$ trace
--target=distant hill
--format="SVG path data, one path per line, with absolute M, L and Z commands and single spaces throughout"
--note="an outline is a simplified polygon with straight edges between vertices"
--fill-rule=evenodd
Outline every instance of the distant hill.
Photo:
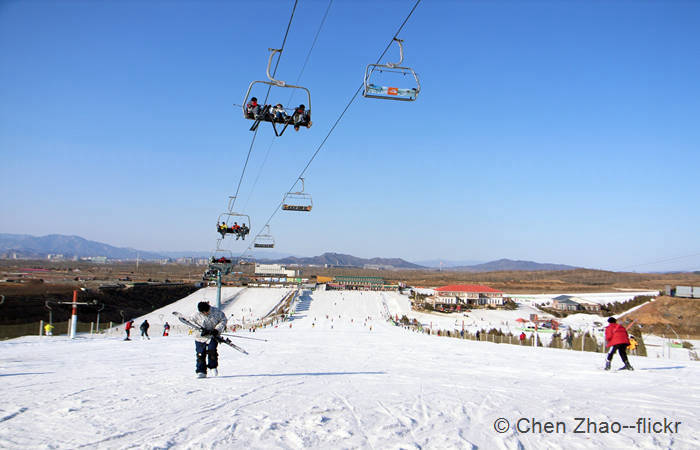
M 130 248 L 120 248 L 94 241 L 87 240 L 78 236 L 69 236 L 56 234 L 38 237 L 27 235 L 0 233 L 0 257 L 3 253 L 6 257 L 12 253 L 16 253 L 19 258 L 39 258 L 44 259 L 49 254 L 62 254 L 65 258 L 78 257 L 87 257 L 104 256 L 110 259 L 136 259 L 138 254 L 141 259 L 158 259 L 164 257 L 156 253 L 140 251 Z
M 447 270 L 454 271 L 481 272 L 506 271 L 558 271 L 579 269 L 570 265 L 539 263 L 530 261 L 526 261 L 505 259 L 500 259 L 495 261 L 470 266 L 452 267 Z
M 334 253 L 327 252 L 319 256 L 313 257 L 288 257 L 276 260 L 273 262 L 281 264 L 316 265 L 323 266 L 325 265 L 337 267 L 364 267 L 368 265 L 384 268 L 411 269 L 425 269 L 425 267 L 411 263 L 399 258 L 376 258 L 366 259 L 344 254 Z
M 476 265 L 484 263 L 484 261 L 472 260 L 455 260 L 434 259 L 430 260 L 413 261 L 414 263 L 424 267 L 433 268 L 440 268 L 444 269 L 448 268 L 469 266 Z
M 48 254 L 62 254 L 65 258 L 105 256 L 109 259 L 134 260 L 138 257 L 145 260 L 188 256 L 193 257 L 209 257 L 209 252 L 182 252 L 170 251 L 157 253 L 137 250 L 132 248 L 121 248 L 75 236 L 69 236 L 56 234 L 38 237 L 29 235 L 0 233 L 0 257 L 8 257 L 13 253 L 22 258 L 30 258 L 45 259 Z M 433 269 L 439 266 L 440 260 L 426 261 L 425 265 L 415 264 L 399 258 L 383 258 L 377 257 L 368 259 L 340 253 L 326 252 L 319 256 L 309 257 L 284 256 L 284 253 L 255 254 L 259 262 L 337 267 L 348 267 L 388 269 Z M 442 270 L 474 272 L 509 271 L 556 271 L 577 269 L 572 266 L 556 264 L 543 264 L 530 261 L 517 261 L 505 259 L 479 264 L 453 266 L 459 262 L 443 261 Z

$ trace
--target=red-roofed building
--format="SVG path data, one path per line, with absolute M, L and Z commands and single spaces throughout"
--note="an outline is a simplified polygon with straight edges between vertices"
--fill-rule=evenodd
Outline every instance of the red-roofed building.
M 503 292 L 483 285 L 467 284 L 469 285 L 450 285 L 437 288 L 435 290 L 437 296 L 436 303 L 457 304 L 462 303 L 468 305 L 489 305 L 502 306 L 505 302 L 503 296 Z

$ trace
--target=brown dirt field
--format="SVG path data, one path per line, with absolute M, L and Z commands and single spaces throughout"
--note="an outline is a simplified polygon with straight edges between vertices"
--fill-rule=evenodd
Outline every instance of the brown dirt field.
M 654 301 L 646 304 L 639 309 L 629 314 L 623 315 L 624 319 L 631 319 L 642 325 L 642 330 L 646 333 L 651 333 L 659 336 L 664 335 L 675 338 L 673 331 L 668 328 L 669 324 L 682 339 L 700 339 L 700 299 L 689 299 L 661 296 Z
M 391 283 L 404 282 L 413 286 L 432 287 L 450 284 L 482 284 L 511 293 L 592 292 L 610 292 L 619 289 L 650 290 L 663 290 L 665 285 L 691 285 L 700 286 L 700 273 L 654 274 L 614 272 L 585 269 L 562 271 L 512 271 L 477 273 L 429 270 L 399 270 L 389 271 L 348 268 L 334 268 L 302 267 L 303 277 L 345 275 L 379 276 Z M 94 289 L 102 284 L 117 283 L 128 277 L 132 281 L 172 281 L 191 282 L 200 281 L 206 267 L 193 265 L 141 263 L 137 270 L 134 262 L 126 263 L 95 264 L 84 262 L 60 262 L 17 260 L 0 260 L 0 279 L 25 279 L 25 283 L 0 283 L 0 293 L 46 293 L 57 290 L 63 292 L 69 291 L 78 285 Z M 238 266 L 233 270 L 251 274 L 254 267 L 250 265 Z M 27 268 L 40 270 L 22 276 L 14 275 Z

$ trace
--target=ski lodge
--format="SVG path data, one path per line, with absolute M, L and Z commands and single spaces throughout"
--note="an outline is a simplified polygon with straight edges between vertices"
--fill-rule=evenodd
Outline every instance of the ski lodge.
M 599 312 L 601 308 L 599 304 L 589 302 L 585 300 L 574 296 L 566 295 L 561 295 L 552 299 L 552 308 L 562 311 L 582 311 Z
M 503 292 L 486 286 L 470 284 L 468 285 L 451 285 L 440 287 L 434 289 L 436 295 L 431 299 L 434 307 L 441 308 L 456 309 L 459 305 L 472 306 L 503 306 L 505 303 Z
M 382 290 L 398 290 L 398 285 L 393 285 L 387 284 L 385 280 L 381 277 L 365 276 L 334 276 L 332 282 L 327 283 L 326 289 L 333 290 L 371 290 L 375 291 Z

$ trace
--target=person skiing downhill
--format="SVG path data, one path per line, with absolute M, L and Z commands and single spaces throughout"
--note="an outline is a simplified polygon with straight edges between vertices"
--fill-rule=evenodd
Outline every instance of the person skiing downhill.
M 612 360 L 615 352 L 618 352 L 625 365 L 621 368 L 627 370 L 634 370 L 627 359 L 626 350 L 630 343 L 627 331 L 623 326 L 619 325 L 614 317 L 610 317 L 608 320 L 609 324 L 605 330 L 605 337 L 607 346 L 611 348 L 607 356 L 605 370 L 610 370 Z
M 221 310 L 210 306 L 208 302 L 198 302 L 198 312 L 189 320 L 194 324 L 202 328 L 201 332 L 192 333 L 195 337 L 196 361 L 196 371 L 198 378 L 205 378 L 207 375 L 207 369 L 210 369 L 212 376 L 218 376 L 218 355 L 217 350 L 218 342 L 217 337 L 226 330 L 226 326 L 227 320 L 225 315 Z

